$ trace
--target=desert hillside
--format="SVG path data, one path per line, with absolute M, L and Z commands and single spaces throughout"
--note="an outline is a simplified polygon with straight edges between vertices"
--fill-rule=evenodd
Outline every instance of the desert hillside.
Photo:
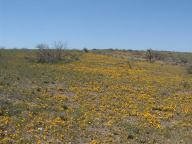
M 55 63 L 40 63 L 36 61 L 36 56 L 37 50 L 0 50 L 0 143 L 64 143 L 68 144 L 87 143 L 93 144 L 112 143 L 161 143 L 159 144 L 190 143 L 192 140 L 192 76 L 186 68 L 191 65 L 192 53 L 156 52 L 154 60 L 150 62 L 146 60 L 144 51 L 100 50 L 81 51 L 79 50 L 68 50 L 64 51 L 65 54 L 59 62 Z

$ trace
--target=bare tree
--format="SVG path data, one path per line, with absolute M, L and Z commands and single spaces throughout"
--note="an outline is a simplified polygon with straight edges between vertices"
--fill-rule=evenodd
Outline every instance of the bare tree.
M 38 62 L 50 62 L 51 53 L 48 45 L 46 44 L 40 43 L 42 44 L 38 44 L 37 47 L 39 49 L 37 53 L 37 56 Z
M 48 45 L 44 43 L 41 43 L 37 45 L 37 48 L 42 49 L 49 49 L 49 45 Z
M 43 43 L 37 45 L 38 50 L 39 49 L 37 54 L 38 62 L 53 63 L 61 60 L 63 56 L 63 51 L 66 47 L 66 44 L 65 44 L 60 41 L 56 41 L 56 43 L 55 41 L 53 47 L 50 48 L 47 44 L 43 44 Z
M 63 51 L 65 48 L 65 44 L 60 41 L 55 41 L 54 46 L 55 51 L 55 55 L 56 59 L 61 60 L 63 55 Z
M 37 53 L 37 56 L 38 62 L 45 63 L 53 63 L 57 61 L 56 57 L 55 50 L 50 48 L 47 44 L 42 44 L 44 43 L 37 45 L 37 49 L 38 47 L 39 49 Z

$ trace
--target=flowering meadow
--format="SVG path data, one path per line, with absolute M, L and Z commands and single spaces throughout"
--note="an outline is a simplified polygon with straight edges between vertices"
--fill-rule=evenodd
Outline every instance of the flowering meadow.
M 68 52 L 79 57 L 76 61 L 62 62 L 54 64 L 38 63 L 34 61 L 36 55 L 33 50 L 1 50 L 0 61 L 0 144 L 13 144 L 11 143 L 26 144 L 30 143 L 45 144 L 49 143 L 58 144 L 79 144 L 116 144 L 120 143 L 124 144 L 141 143 L 175 144 L 179 143 L 184 144 L 188 144 L 192 143 L 192 75 L 188 74 L 184 65 L 167 63 L 163 61 L 157 61 L 150 63 L 144 59 L 134 55 L 130 52 L 118 51 L 113 51 L 107 54 L 95 52 L 70 51 Z

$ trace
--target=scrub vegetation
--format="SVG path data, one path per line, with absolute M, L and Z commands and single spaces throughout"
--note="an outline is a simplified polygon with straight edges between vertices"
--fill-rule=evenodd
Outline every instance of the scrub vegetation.
M 191 71 L 192 53 L 160 52 L 153 51 L 150 55 L 150 59 L 146 59 L 146 52 L 142 51 L 122 50 L 90 50 L 84 49 L 84 51 L 76 50 L 62 50 L 62 55 L 57 54 L 57 63 L 45 59 L 39 63 L 38 50 L 0 50 L 0 143 L 17 143 L 21 144 L 32 143 L 37 143 L 41 144 L 48 143 L 63 143 L 70 144 L 85 143 L 90 144 L 123 143 L 157 143 L 161 144 L 192 143 L 192 78 Z

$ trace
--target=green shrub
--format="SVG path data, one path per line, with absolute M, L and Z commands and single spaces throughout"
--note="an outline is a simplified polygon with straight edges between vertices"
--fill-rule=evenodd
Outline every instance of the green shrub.
M 89 52 L 87 48 L 83 48 L 83 50 L 86 54 L 87 53 Z

